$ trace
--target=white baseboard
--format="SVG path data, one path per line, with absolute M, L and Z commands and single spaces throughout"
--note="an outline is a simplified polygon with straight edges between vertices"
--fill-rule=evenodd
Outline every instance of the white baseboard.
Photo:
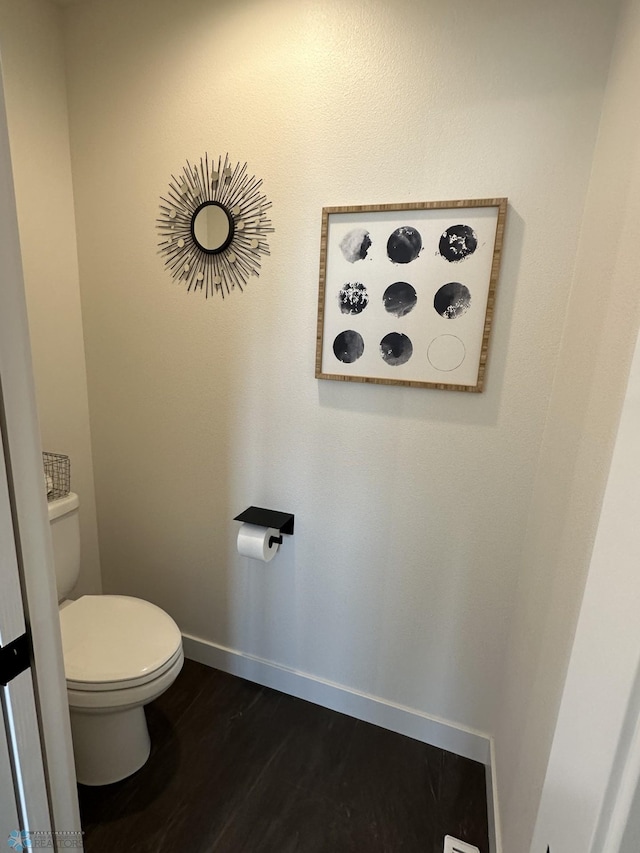
M 426 714 L 418 710 L 397 704 L 300 671 L 183 633 L 183 644 L 185 657 L 211 667 L 384 728 L 481 763 L 487 768 L 487 787 L 490 845 L 491 853 L 501 853 L 493 758 L 493 739 L 482 733 Z
M 182 639 L 186 657 L 212 667 L 379 726 L 487 765 L 491 759 L 490 738 L 485 735 L 427 715 L 421 712 L 302 672 L 185 634 Z

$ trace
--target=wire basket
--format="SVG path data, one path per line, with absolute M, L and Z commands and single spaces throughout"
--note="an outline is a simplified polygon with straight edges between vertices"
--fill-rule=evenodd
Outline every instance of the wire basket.
M 70 458 L 65 455 L 48 452 L 43 452 L 43 463 L 47 494 L 47 500 L 51 501 L 69 494 L 70 490 Z

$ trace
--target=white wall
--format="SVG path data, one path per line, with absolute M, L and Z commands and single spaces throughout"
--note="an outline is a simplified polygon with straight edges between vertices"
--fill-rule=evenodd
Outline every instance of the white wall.
M 189 633 L 489 732 L 495 728 L 498 691 L 537 461 L 562 330 L 615 20 L 616 5 L 602 0 L 439 4 L 414 0 L 324 3 L 94 0 L 67 10 L 70 119 L 80 266 L 105 588 L 147 597 L 166 608 Z M 482 395 L 316 381 L 313 377 L 320 214 L 322 206 L 504 195 L 511 201 L 486 389 Z M 276 229 L 261 278 L 223 303 L 188 294 L 163 271 L 153 224 L 170 175 L 205 152 L 230 154 L 264 179 Z M 235 514 L 252 503 L 296 513 L 296 534 L 267 568 L 235 554 Z
M 521 580 L 505 659 L 501 714 L 495 731 L 505 850 L 526 850 L 533 828 L 595 534 L 616 429 L 640 317 L 639 262 L 633 249 L 640 210 L 640 117 L 628 108 L 640 74 L 640 2 L 632 0 L 624 4 L 611 66 L 566 321 L 523 550 Z M 584 850 L 579 844 L 566 849 Z
M 83 336 L 80 300 L 70 157 L 65 72 L 60 11 L 45 0 L 0 0 L 0 42 L 14 177 L 40 427 L 43 449 L 70 455 L 72 464 L 72 488 L 82 496 L 82 573 L 75 593 L 97 592 L 101 589 Z

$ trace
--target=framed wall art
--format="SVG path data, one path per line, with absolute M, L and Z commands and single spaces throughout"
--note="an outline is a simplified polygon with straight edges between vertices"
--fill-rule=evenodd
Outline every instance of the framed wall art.
M 323 208 L 316 360 L 316 378 L 477 392 L 482 392 L 507 208 L 507 198 L 494 198 L 392 205 L 329 207 Z

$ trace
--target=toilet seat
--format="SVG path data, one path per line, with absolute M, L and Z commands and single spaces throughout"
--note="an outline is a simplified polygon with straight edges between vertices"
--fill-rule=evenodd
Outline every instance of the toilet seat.
M 175 664 L 179 662 L 181 667 L 184 656 L 182 647 L 179 647 L 169 660 L 157 670 L 151 671 L 140 677 L 121 681 L 105 681 L 101 682 L 95 681 L 92 682 L 88 681 L 83 682 L 66 678 L 67 690 L 81 692 L 94 692 L 121 691 L 147 684 L 158 679 L 165 673 L 171 669 Z
M 128 596 L 104 595 L 97 596 L 87 595 L 61 609 L 60 616 L 65 671 L 68 689 L 76 691 L 111 691 L 137 687 L 159 678 L 174 666 L 182 656 L 182 640 L 180 632 L 174 620 L 160 608 L 146 601 Z

